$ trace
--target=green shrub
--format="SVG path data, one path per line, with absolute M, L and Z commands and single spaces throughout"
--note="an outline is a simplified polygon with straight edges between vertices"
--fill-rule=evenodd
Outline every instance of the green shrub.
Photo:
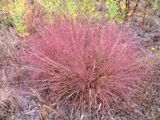
M 109 20 L 113 21 L 114 19 L 118 17 L 118 8 L 117 1 L 115 0 L 108 0 L 108 3 L 105 4 L 107 4 L 108 12 L 108 16 Z
M 48 15 L 48 19 L 51 20 L 52 20 L 52 12 L 56 10 L 54 9 L 58 9 L 61 8 L 57 6 L 60 6 L 61 0 L 36 0 L 36 2 L 37 2 L 43 7 L 46 9 Z
M 117 21 L 121 23 L 123 23 L 125 21 L 126 13 L 126 1 L 123 0 L 119 2 L 118 0 L 109 0 L 106 2 L 106 6 L 108 13 L 106 15 L 109 20 L 113 22 L 114 21 L 116 20 Z
M 7 24 L 11 24 L 15 26 L 17 30 L 18 35 L 23 36 L 26 34 L 26 27 L 24 19 L 25 9 L 25 0 L 16 0 L 13 2 L 9 2 L 4 6 L 2 6 L 2 12 L 6 15 L 4 19 L 5 23 Z
M 73 17 L 84 16 L 88 16 L 92 18 L 92 17 L 97 16 L 97 14 L 94 9 L 96 3 L 95 0 L 64 0 L 66 1 L 62 0 L 37 0 L 47 11 L 50 19 L 51 17 L 52 19 L 52 13 L 55 12 L 59 14 L 59 13 L 61 14 L 65 14 L 66 16 Z
M 159 8 L 160 10 L 160 0 L 155 0 L 153 3 L 153 10 L 156 12 Z

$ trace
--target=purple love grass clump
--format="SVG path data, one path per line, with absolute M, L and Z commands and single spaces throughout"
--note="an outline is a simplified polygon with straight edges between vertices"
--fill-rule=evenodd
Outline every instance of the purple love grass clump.
M 128 35 L 128 31 L 116 25 L 106 23 L 102 25 L 98 24 L 94 24 L 70 21 L 65 19 L 66 20 L 57 20 L 51 25 L 45 27 L 42 32 L 37 35 L 32 36 L 26 41 L 29 46 L 26 50 L 26 54 L 24 54 L 22 58 L 27 58 L 24 63 L 34 70 L 32 74 L 32 80 L 28 81 L 32 83 L 32 87 L 37 89 L 41 93 L 45 90 L 47 94 L 46 99 L 54 102 L 57 106 L 61 107 L 67 105 L 70 110 L 75 112 L 80 111 L 86 111 L 88 112 L 94 109 L 98 110 L 103 109 L 113 108 L 120 105 L 118 100 L 126 101 L 130 101 L 135 95 L 138 86 L 144 82 L 150 76 L 149 72 L 151 67 L 149 63 L 149 58 L 147 53 L 140 45 L 136 39 L 136 37 L 134 34 Z

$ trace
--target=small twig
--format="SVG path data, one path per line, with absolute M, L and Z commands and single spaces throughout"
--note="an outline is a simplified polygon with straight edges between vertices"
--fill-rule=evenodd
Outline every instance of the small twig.
M 122 9 L 120 4 L 120 0 L 118 0 L 118 5 L 117 3 L 119 11 L 122 17 L 123 14 Z
M 130 8 L 130 0 L 126 0 L 126 4 L 125 17 L 126 22 L 128 19 L 128 15 Z
M 133 15 L 136 11 L 140 2 L 140 0 L 137 0 L 136 4 L 132 12 L 131 13 L 130 17 L 133 16 Z
M 147 0 L 145 6 L 144 10 L 143 17 L 142 25 L 146 24 L 145 23 L 147 11 L 148 4 L 148 0 Z

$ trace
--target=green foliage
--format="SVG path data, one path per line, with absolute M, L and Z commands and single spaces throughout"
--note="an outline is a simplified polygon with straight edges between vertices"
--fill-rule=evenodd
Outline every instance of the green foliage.
M 95 0 L 64 0 L 66 1 L 62 0 L 37 0 L 47 11 L 49 15 L 49 18 L 51 18 L 53 12 L 59 13 L 61 14 L 65 14 L 67 16 L 74 17 L 83 16 L 85 15 L 93 17 L 93 16 L 97 16 L 97 14 L 94 10 L 95 4 L 96 4 Z
M 65 13 L 67 15 L 74 17 L 83 16 L 87 16 L 92 18 L 92 17 L 97 15 L 97 14 L 94 10 L 96 4 L 95 0 L 66 0 L 63 4 L 63 13 Z
M 85 0 L 76 0 L 78 1 L 72 0 L 67 0 L 66 9 L 68 14 L 77 17 L 75 16 L 80 16 L 78 15 L 83 16 L 88 15 L 92 17 L 93 16 L 96 14 L 94 10 L 95 4 L 95 0 L 87 0 L 89 1 Z
M 41 6 L 45 8 L 48 14 L 48 19 L 51 20 L 52 20 L 52 16 L 53 18 L 52 14 L 54 10 L 55 12 L 55 10 L 60 8 L 60 6 L 61 0 L 36 0 L 36 2 L 38 2 Z M 59 7 L 58 8 L 58 6 L 59 6 Z
M 115 21 L 115 20 L 121 23 L 123 23 L 124 22 L 126 17 L 130 15 L 131 14 L 127 11 L 126 6 L 126 0 L 120 0 L 122 1 L 114 0 L 108 0 L 106 3 L 106 5 L 108 12 L 106 15 L 109 20 L 111 21 Z
M 66 0 L 66 12 L 69 16 L 70 15 L 74 17 L 77 17 L 78 15 L 78 8 L 77 4 L 75 0 Z
M 118 17 L 118 8 L 117 1 L 115 0 L 108 0 L 108 18 L 112 21 L 116 18 Z
M 89 0 L 89 2 L 86 1 L 88 0 L 83 0 L 80 2 L 79 3 L 81 7 L 81 10 L 80 10 L 82 14 L 82 15 L 87 13 L 91 15 L 91 16 L 95 16 L 94 15 L 96 11 L 95 12 L 94 8 L 96 4 L 95 0 Z
M 4 12 L 6 15 L 4 19 L 4 20 L 6 24 L 10 24 L 10 23 L 16 27 L 18 35 L 23 36 L 25 35 L 26 31 L 26 27 L 24 19 L 25 9 L 25 1 L 23 0 L 15 0 L 14 2 L 10 2 L 6 5 L 2 7 L 3 14 Z
M 75 18 L 80 16 L 81 17 L 85 17 L 88 19 L 96 20 L 100 20 L 102 16 L 100 16 L 105 14 L 107 15 L 105 16 L 111 21 L 117 21 L 120 23 L 126 22 L 124 21 L 128 19 L 131 14 L 131 11 L 128 11 L 126 4 L 126 0 L 106 0 L 105 5 L 106 3 L 105 9 L 104 7 L 105 10 L 100 12 L 94 8 L 99 5 L 97 4 L 101 4 L 103 8 L 104 6 L 104 0 L 99 0 L 99 2 L 98 2 L 95 0 L 34 0 L 34 3 L 39 3 L 37 4 L 44 8 L 47 13 L 49 22 L 52 22 L 53 18 L 53 13 L 65 15 L 66 16 Z M 26 10 L 26 3 L 30 3 L 28 2 L 32 0 L 15 0 L 11 2 L 12 1 L 9 2 L 5 0 L 1 0 L 0 3 L 0 12 L 3 13 L 3 20 L 1 20 L 1 24 L 3 21 L 3 24 L 11 24 L 15 26 L 19 35 L 22 36 L 23 36 L 27 33 L 26 31 L 26 27 L 24 18 L 25 14 L 29 9 L 30 11 L 30 7 L 29 6 Z M 160 10 L 160 0 L 154 0 L 153 3 L 153 10 L 156 12 L 159 8 Z M 106 9 L 109 12 L 106 14 Z M 3 2 L 3 6 L 2 4 L 1 2 Z M 36 7 L 38 6 L 33 6 Z
M 155 11 L 156 12 L 159 8 L 160 10 L 160 0 L 155 0 L 153 3 L 153 11 Z
M 125 7 L 125 2 L 123 1 L 120 2 L 120 6 L 119 6 L 118 5 L 118 1 L 116 0 L 108 0 L 106 3 L 107 11 L 108 9 L 108 14 L 106 15 L 109 20 L 113 22 L 113 21 L 118 20 L 118 22 L 123 23 L 125 19 L 125 11 L 126 5 Z M 122 10 L 120 14 L 120 9 Z M 118 8 L 120 7 L 122 8 Z
M 95 9 L 96 1 L 94 0 L 37 0 L 33 1 L 36 2 L 45 9 L 48 15 L 48 20 L 51 21 L 53 20 L 53 13 L 61 14 L 65 14 L 65 16 L 71 17 L 75 18 L 81 16 L 86 16 L 89 18 L 96 18 L 98 15 L 96 11 L 95 13 L 94 7 Z M 27 29 L 24 18 L 25 17 L 25 13 L 31 8 L 27 8 L 26 5 L 28 5 L 29 1 L 25 0 L 14 0 L 14 3 L 13 1 L 7 2 L 5 6 L 0 7 L 0 10 L 6 15 L 3 19 L 4 23 L 7 24 L 11 24 L 15 26 L 17 30 L 18 35 L 22 36 L 26 35 L 27 31 Z M 34 7 L 36 7 L 35 5 Z

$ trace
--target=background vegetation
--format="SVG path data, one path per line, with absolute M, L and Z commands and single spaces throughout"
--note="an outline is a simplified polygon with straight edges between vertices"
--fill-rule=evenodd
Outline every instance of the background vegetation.
M 13 0 L 4 1 L 6 0 L 1 0 L 0 10 L 1 16 L 1 18 L 4 24 L 12 25 L 16 27 L 18 35 L 23 36 L 21 37 L 28 35 L 30 32 L 27 27 L 28 26 L 29 28 L 30 24 L 35 24 L 31 27 L 35 26 L 34 27 L 38 24 L 36 20 L 35 19 L 37 18 L 42 19 L 42 16 L 47 16 L 43 18 L 46 19 L 47 17 L 48 23 L 52 21 L 55 14 L 62 14 L 71 17 L 75 18 L 84 16 L 82 17 L 89 19 L 93 21 L 99 21 L 103 19 L 104 17 L 110 21 L 115 21 L 121 23 L 122 23 L 135 20 L 134 16 L 138 16 L 136 20 L 144 24 L 149 14 L 156 13 L 159 9 L 160 4 L 159 0 L 154 0 L 154 2 L 150 0 L 145 1 L 139 0 L 134 1 L 128 0 L 98 0 L 100 1 L 92 0 L 17 0 L 11 1 Z

